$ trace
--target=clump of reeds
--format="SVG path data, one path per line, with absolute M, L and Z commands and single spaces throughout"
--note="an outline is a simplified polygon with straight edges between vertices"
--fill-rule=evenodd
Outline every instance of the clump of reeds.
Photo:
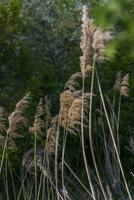
M 87 5 L 86 7 L 85 5 L 83 8 L 83 15 L 82 22 L 83 20 L 82 28 L 81 47 L 83 55 L 82 55 L 80 59 L 81 61 L 81 72 L 78 72 L 72 75 L 69 79 L 65 85 L 64 91 L 60 94 L 60 100 L 59 123 L 61 127 L 63 127 L 69 131 L 71 131 L 74 126 L 81 123 L 81 115 L 82 109 L 81 111 L 82 105 L 82 101 L 81 90 L 78 90 L 79 86 L 79 79 L 82 79 L 84 72 L 84 78 L 89 77 L 91 74 L 93 68 L 94 56 L 96 60 L 97 61 L 104 60 L 105 53 L 104 55 L 105 44 L 111 39 L 111 32 L 107 31 L 104 31 L 99 28 L 98 28 L 93 24 L 93 20 L 89 18 Z M 84 108 L 85 112 L 86 108 Z M 85 102 L 84 105 L 85 107 Z
M 111 137 L 111 141 L 116 155 L 116 160 L 117 164 L 119 167 L 119 171 L 121 171 L 122 176 L 126 190 L 127 193 L 130 200 L 132 200 L 130 192 L 124 174 L 119 155 L 119 149 L 118 151 L 119 142 L 117 141 L 117 147 L 116 144 L 116 140 L 114 137 L 109 119 L 107 110 L 104 99 L 100 82 L 99 77 L 96 66 L 96 63 L 104 62 L 106 58 L 106 56 L 105 51 L 107 42 L 112 39 L 112 32 L 106 30 L 106 31 L 101 28 L 94 25 L 93 20 L 90 19 L 88 14 L 88 10 L 87 6 L 83 6 L 83 15 L 82 22 L 83 20 L 82 28 L 81 47 L 83 55 L 81 57 L 81 65 L 80 63 L 82 74 L 83 72 L 83 80 L 82 91 L 84 95 L 84 93 L 85 81 L 84 81 L 86 69 L 91 69 L 92 67 L 91 74 L 91 88 L 90 93 L 93 94 L 94 89 L 94 85 L 95 75 L 96 77 L 99 91 L 101 100 L 106 118 L 108 125 Z M 107 193 L 104 186 L 103 185 L 98 167 L 94 150 L 92 134 L 92 109 L 93 103 L 92 94 L 90 99 L 89 114 L 89 135 L 90 147 L 94 165 L 99 185 L 104 199 L 107 200 Z M 86 170 L 89 183 L 93 197 L 93 199 L 96 199 L 96 196 L 89 171 L 87 165 L 88 165 L 84 148 L 84 131 L 83 126 L 81 130 L 82 134 L 82 140 L 83 156 Z M 127 96 L 128 94 L 128 75 L 125 76 L 125 77 L 118 81 L 119 85 L 118 90 L 119 90 L 121 95 Z M 119 119 L 120 113 L 119 111 L 118 117 L 117 128 L 117 133 L 119 129 Z M 83 105 L 82 112 L 83 117 L 82 122 L 84 121 L 84 107 Z M 119 137 L 117 136 L 118 140 L 119 140 Z M 84 102 L 83 100 L 83 104 L 84 106 Z
M 111 134 L 108 138 L 109 140 L 107 143 L 104 127 L 102 127 L 104 136 L 104 147 L 102 147 L 104 154 L 104 162 L 110 177 L 108 181 L 103 179 L 106 177 L 99 171 L 96 160 L 96 156 L 94 152 L 94 145 L 92 135 L 92 104 L 94 93 L 94 81 L 96 62 L 104 62 L 106 58 L 105 53 L 106 44 L 112 37 L 111 31 L 106 31 L 101 28 L 95 26 L 93 21 L 89 16 L 87 6 L 83 6 L 82 29 L 82 34 L 80 48 L 81 46 L 82 54 L 80 61 L 81 72 L 78 72 L 72 75 L 66 83 L 63 91 L 60 95 L 60 106 L 59 113 L 52 118 L 51 111 L 51 104 L 47 95 L 45 98 L 41 98 L 37 106 L 34 122 L 32 127 L 29 128 L 30 133 L 34 133 L 35 139 L 34 149 L 29 150 L 23 155 L 22 166 L 31 173 L 35 173 L 35 187 L 37 190 L 37 179 L 36 174 L 42 168 L 46 176 L 48 171 L 44 171 L 49 167 L 45 165 L 51 165 L 53 169 L 53 172 L 55 167 L 55 180 L 57 177 L 56 170 L 58 159 L 57 153 L 60 146 L 59 136 L 60 128 L 65 129 L 66 132 L 76 134 L 80 132 L 84 162 L 89 182 L 89 190 L 81 184 L 84 188 L 89 196 L 89 199 L 97 200 L 108 199 L 112 200 L 112 189 L 115 187 L 116 183 L 120 177 L 114 172 L 112 164 L 117 161 L 118 168 L 121 172 L 126 189 L 130 200 L 132 200 L 127 185 L 121 164 L 115 139 L 113 135 L 111 125 L 108 116 L 97 72 L 96 73 L 96 77 L 100 94 L 101 103 L 103 108 L 101 114 L 105 116 L 102 117 L 102 124 L 105 117 Z M 9 128 L 7 130 L 5 124 L 4 109 L 0 108 L 0 134 L 1 134 L 7 131 L 9 138 L 12 138 L 20 136 L 20 130 L 28 127 L 28 120 L 25 116 L 25 111 L 29 104 L 29 93 L 16 105 L 15 111 L 9 116 Z M 128 96 L 128 74 L 123 77 L 121 73 L 119 73 L 114 87 L 115 90 L 119 91 L 121 96 Z M 84 134 L 84 128 L 89 128 L 89 135 L 90 147 L 94 168 L 91 175 L 90 173 L 90 168 L 88 164 L 85 151 Z M 40 133 L 46 133 L 46 146 L 42 149 L 37 147 L 37 142 L 36 138 L 37 134 L 40 135 Z M 86 77 L 91 77 L 91 89 L 85 92 L 84 87 L 85 82 L 84 81 Z M 62 197 L 59 193 L 57 183 L 54 185 L 49 176 L 47 180 L 49 180 L 59 196 Z M 132 152 L 134 152 L 134 142 L 132 138 L 129 144 Z M 67 199 L 69 194 L 63 183 L 62 191 L 64 192 L 64 197 L 67 194 Z M 4 144 L 4 136 L 0 135 L 0 142 L 0 143 Z M 63 171 L 64 159 L 64 155 L 62 155 L 62 162 L 61 167 Z M 66 139 L 64 139 L 64 148 L 62 153 L 64 154 L 65 152 Z M 83 82 L 82 89 L 80 87 L 79 81 Z M 51 156 L 55 157 L 51 163 Z M 75 177 L 80 182 L 79 178 L 72 173 Z M 114 161 L 112 155 L 114 151 Z M 65 200 L 66 198 L 60 198 Z

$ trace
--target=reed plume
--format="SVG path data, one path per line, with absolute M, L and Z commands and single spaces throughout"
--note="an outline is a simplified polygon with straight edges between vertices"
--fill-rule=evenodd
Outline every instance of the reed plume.
M 17 149 L 16 145 L 12 138 L 9 137 L 7 143 L 7 148 L 10 149 Z M 5 144 L 6 140 L 6 137 L 1 134 L 0 135 L 0 147 L 2 147 L 3 148 Z
M 28 127 L 28 120 L 25 116 L 25 111 L 29 105 L 30 95 L 30 93 L 29 93 L 21 99 L 17 104 L 15 109 L 13 113 L 10 114 L 8 120 L 9 118 L 9 127 L 7 131 L 7 132 L 10 138 L 11 137 L 20 137 L 20 134 L 17 132 L 23 129 Z
M 88 8 L 87 6 L 83 6 L 83 12 L 82 23 L 83 21 L 82 28 L 82 34 L 80 46 L 83 54 L 80 58 L 81 64 L 81 70 L 84 74 L 86 72 L 90 73 L 92 71 L 94 60 L 97 62 L 104 62 L 105 58 L 106 58 L 105 53 L 105 49 L 107 42 L 113 38 L 112 33 L 113 32 L 103 30 L 102 28 L 98 27 L 95 26 L 92 19 L 89 16 L 88 12 Z
M 81 81 L 82 77 L 82 72 L 78 72 L 74 74 L 73 74 L 66 83 L 64 89 L 65 90 L 71 90 L 69 91 L 73 92 L 77 91 L 80 85 L 79 82 Z M 90 76 L 92 68 L 90 66 L 90 70 L 88 67 L 87 65 L 87 67 L 84 72 L 85 72 L 85 78 L 88 78 Z
M 129 74 L 126 74 L 123 78 L 122 76 L 122 72 L 118 72 L 117 75 L 116 80 L 114 86 L 114 90 L 118 91 L 123 96 L 128 97 L 128 90 L 129 82 L 128 84 L 129 78 Z
M 89 19 L 88 8 L 87 6 L 83 6 L 83 12 L 82 23 L 83 21 L 82 28 L 82 33 L 80 46 L 82 51 L 82 55 L 83 54 L 80 58 L 81 64 L 80 64 L 81 66 L 81 70 L 83 74 L 88 66 L 89 70 L 91 65 L 92 67 L 92 54 L 93 56 L 92 47 L 92 33 L 94 30 L 94 26 L 92 26 L 92 23 L 90 17 Z
M 122 79 L 121 88 L 121 92 L 120 90 L 121 95 L 128 97 L 128 91 L 129 81 L 128 83 L 129 79 L 129 74 L 126 74 Z
M 31 133 L 38 133 L 36 134 L 42 133 L 46 128 L 46 131 L 49 127 L 52 119 L 51 108 L 51 103 L 49 99 L 48 100 L 48 96 L 45 96 L 45 98 L 40 98 L 40 100 L 37 106 L 35 117 L 34 124 L 33 122 L 33 127 L 30 127 L 29 130 Z
M 71 90 L 69 91 L 74 92 L 78 89 L 76 88 L 79 87 L 79 82 L 78 81 L 81 77 L 82 79 L 82 73 L 80 72 L 76 72 L 78 73 L 73 74 L 69 79 L 65 85 L 64 90 Z
M 60 97 L 60 105 L 59 118 L 60 126 L 61 126 L 66 129 L 68 124 L 68 122 L 69 110 L 73 102 L 77 97 L 81 95 L 81 91 L 79 89 L 78 91 L 79 83 L 79 79 L 83 78 L 82 77 L 82 72 L 78 72 L 74 74 L 69 78 L 69 79 L 65 85 L 64 90 L 61 94 Z
M 57 114 L 52 120 L 51 124 L 48 130 L 47 131 L 46 145 L 46 149 L 49 153 L 53 153 L 53 154 L 55 153 L 56 141 L 57 133 L 58 129 L 57 131 L 58 127 L 58 120 L 59 116 Z
M 50 99 L 49 100 L 48 95 L 46 95 L 45 98 L 45 124 L 46 130 L 49 128 L 53 117 L 52 118 L 51 107 L 52 107 Z
M 1 147 L 3 148 L 6 142 L 6 138 L 7 126 L 6 127 L 8 115 L 6 111 L 3 107 L 0 107 L 0 147 Z M 16 145 L 12 138 L 9 137 L 7 143 L 7 148 L 10 149 L 16 149 Z
M 105 49 L 106 45 L 108 42 L 109 41 L 113 38 L 112 33 L 109 31 L 105 31 L 100 28 L 99 29 L 98 27 L 94 33 L 93 38 L 93 42 L 92 47 L 94 51 L 95 60 L 98 62 L 104 62 L 106 58 L 105 53 Z
M 60 125 L 65 128 L 67 128 L 68 121 L 69 111 L 70 108 L 72 104 L 76 97 L 77 98 L 80 94 L 80 92 L 79 91 L 75 92 L 72 92 L 68 90 L 67 91 L 63 91 L 60 96 L 60 106 L 59 117 Z
M 120 91 L 121 87 L 122 77 L 122 73 L 123 72 L 119 71 L 116 76 L 116 80 L 113 88 L 114 88 L 114 90 Z
M 4 108 L 2 107 L 0 107 L 0 133 L 5 133 L 7 130 L 6 124 L 7 120 L 7 114 Z
M 89 111 L 89 104 L 91 96 L 91 94 L 89 93 L 84 93 L 82 98 L 82 96 L 80 96 L 76 98 L 75 99 L 69 109 L 68 122 L 68 130 L 73 133 L 78 132 L 79 130 L 79 126 L 81 125 L 82 121 L 81 122 L 82 114 L 81 116 L 82 111 L 82 107 L 83 105 L 84 113 L 84 122 L 86 122 L 82 125 L 86 127 L 86 125 L 88 121 L 87 116 L 89 115 L 87 115 Z M 83 104 L 82 102 L 83 100 Z
M 36 112 L 35 119 L 33 125 L 34 126 L 29 128 L 29 132 L 36 134 L 38 134 L 42 133 L 42 131 L 45 127 L 45 118 L 44 120 L 45 112 L 45 106 L 43 101 L 43 97 L 42 99 L 41 97 L 37 107 Z

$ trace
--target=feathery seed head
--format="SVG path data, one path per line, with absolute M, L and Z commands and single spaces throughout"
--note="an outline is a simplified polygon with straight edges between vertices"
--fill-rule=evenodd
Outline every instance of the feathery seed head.
M 64 90 L 70 90 L 71 92 L 75 92 L 77 87 L 79 86 L 79 82 L 78 81 L 81 77 L 82 79 L 82 73 L 80 72 L 76 72 L 78 73 L 73 74 L 69 79 L 65 85 Z
M 93 35 L 93 40 L 92 47 L 94 51 L 94 55 L 97 62 L 103 62 L 105 59 L 105 47 L 108 42 L 109 41 L 113 38 L 112 35 L 113 34 L 109 31 L 104 31 L 100 28 L 97 28 Z
M 90 97 L 91 99 L 91 94 L 89 93 L 84 93 L 83 96 L 80 96 L 75 99 L 72 104 L 69 110 L 68 128 L 71 132 L 75 132 L 73 131 L 78 130 L 78 126 L 81 125 L 82 113 L 82 105 L 84 110 L 83 116 L 84 115 L 85 122 L 84 126 L 86 126 L 86 120 L 89 107 Z M 83 104 L 82 102 L 83 100 Z
M 29 104 L 30 96 L 29 92 L 28 94 L 21 99 L 17 104 L 14 112 L 10 114 L 9 119 L 9 127 L 7 131 L 7 132 L 10 136 L 11 137 L 16 137 L 20 136 L 18 134 L 18 130 L 20 129 L 27 128 L 28 124 L 28 119 L 23 115 L 25 115 L 25 111 Z
M 50 125 L 52 120 L 51 107 L 51 105 L 52 107 L 51 102 L 47 95 L 45 97 L 45 125 L 46 129 L 48 129 Z
M 4 108 L 2 107 L 0 107 L 0 133 L 6 132 L 7 129 L 6 124 L 7 118 L 7 114 Z
M 12 138 L 9 137 L 7 143 L 7 148 L 10 149 L 17 149 L 16 145 Z M 0 147 L 2 147 L 3 148 L 5 144 L 6 140 L 6 137 L 1 134 L 0 135 Z
M 36 112 L 34 123 L 32 128 L 31 126 L 29 129 L 29 132 L 36 134 L 38 134 L 42 132 L 42 128 L 46 127 L 45 126 L 45 123 L 43 119 L 42 118 L 44 117 L 45 113 L 45 109 L 44 105 L 43 98 L 40 98 L 40 100 L 37 107 Z
M 24 112 L 25 109 L 29 106 L 30 94 L 31 93 L 27 93 L 16 105 L 16 106 L 15 110 L 18 110 L 20 112 Z
M 68 121 L 68 117 L 69 109 L 75 98 L 75 97 L 74 93 L 68 90 L 69 91 L 65 91 L 61 94 L 60 99 L 60 108 L 59 115 L 59 119 L 61 126 L 64 126 L 62 127 L 66 128 Z
M 129 79 L 129 74 L 127 74 L 123 77 L 121 87 L 121 92 L 120 90 L 121 94 L 122 95 L 128 97 L 128 91 L 129 81 L 128 83 Z
M 103 62 L 105 59 L 105 47 L 109 40 L 113 39 L 112 32 L 108 31 L 105 31 L 100 28 L 95 26 L 92 19 L 89 18 L 88 12 L 88 8 L 87 6 L 83 6 L 83 12 L 82 23 L 83 21 L 82 28 L 82 33 L 80 46 L 82 50 L 83 55 L 80 57 L 81 65 L 81 70 L 84 74 L 85 76 L 85 70 L 87 67 L 88 66 L 92 66 L 93 64 L 93 63 L 94 58 L 96 62 Z
M 46 148 L 49 153 L 54 153 L 55 152 L 56 142 L 57 133 L 58 121 L 59 116 L 57 116 L 59 115 L 55 116 L 52 120 L 50 127 L 47 131 L 47 135 Z
M 88 65 L 92 65 L 92 51 L 91 46 L 92 42 L 91 33 L 92 32 L 91 21 L 88 14 L 88 10 L 87 6 L 83 6 L 83 10 L 82 23 L 83 21 L 82 28 L 82 33 L 80 46 L 83 54 L 80 58 L 81 64 L 81 70 L 83 74 L 85 70 L 85 69 Z
M 119 91 L 121 95 L 126 96 L 124 97 L 128 97 L 128 91 L 129 81 L 128 83 L 129 79 L 129 74 L 126 74 L 123 78 L 122 76 L 122 72 L 118 72 L 117 75 L 116 80 L 114 86 L 114 90 Z

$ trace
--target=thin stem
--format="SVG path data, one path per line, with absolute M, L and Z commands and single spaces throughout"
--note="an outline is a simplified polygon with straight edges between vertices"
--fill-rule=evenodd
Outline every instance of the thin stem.
M 3 150 L 2 155 L 0 166 L 0 175 L 1 173 L 3 164 L 6 150 L 7 149 L 7 145 L 9 132 L 7 130 L 7 133 L 5 141 Z
M 64 182 L 64 164 L 65 150 L 67 138 L 67 127 L 64 134 L 65 135 L 63 139 L 63 143 L 62 152 L 62 188 L 63 190 L 65 185 Z M 66 197 L 64 193 L 63 196 L 64 194 L 64 199 L 66 200 Z M 68 127 L 68 124 L 67 125 Z
M 7 160 L 10 174 L 12 183 L 13 192 L 14 196 L 14 200 L 16 200 L 16 194 L 14 181 L 12 172 L 9 160 Z
M 122 97 L 120 93 L 119 100 L 118 110 L 117 121 L 117 146 L 119 154 L 120 156 L 120 142 L 119 133 L 120 119 L 121 103 L 121 97 Z
M 103 107 L 105 114 L 107 122 L 111 136 L 112 140 L 115 150 L 115 151 L 119 165 L 121 172 L 124 183 L 128 194 L 129 200 L 132 200 L 132 198 L 128 187 L 124 173 L 120 159 L 118 152 L 118 151 L 114 137 L 111 125 L 109 119 L 105 104 L 104 99 L 102 92 L 102 91 L 98 75 L 97 71 L 96 69 L 96 74 L 98 85 L 101 98 Z
M 60 135 L 59 130 L 59 118 L 58 120 L 58 124 L 57 129 L 56 133 L 57 131 L 56 139 L 55 154 L 55 184 L 57 196 L 57 200 L 59 200 L 58 184 L 58 170 L 57 172 L 58 168 L 58 153 L 59 139 L 59 133 Z
M 92 112 L 93 96 L 93 89 L 94 85 L 95 69 L 95 61 L 96 63 L 95 59 L 95 55 L 94 54 L 93 65 L 92 75 L 91 82 L 91 87 L 90 91 L 91 95 L 90 101 L 89 114 L 89 139 L 91 152 L 93 161 L 97 176 L 101 190 L 105 200 L 107 200 L 107 199 L 102 183 L 99 172 L 97 165 L 97 163 L 95 157 L 93 146 L 92 131 Z
M 37 134 L 35 131 L 34 138 L 34 165 L 35 169 L 34 174 L 35 172 L 35 178 L 34 176 L 35 180 L 35 200 L 37 197 Z
M 92 197 L 91 193 L 89 191 L 86 187 L 80 180 L 77 176 L 73 171 L 69 165 L 64 161 L 65 166 L 66 166 L 75 178 L 81 185 L 89 195 L 91 197 Z
M 91 188 L 91 192 L 94 200 L 96 200 L 95 192 L 93 186 L 90 173 L 89 172 L 87 160 L 85 151 L 85 147 L 84 134 L 84 125 L 83 127 L 84 121 L 84 92 L 85 88 L 84 90 L 85 78 L 85 74 L 83 71 L 82 84 L 82 104 L 81 119 L 81 134 L 82 146 L 82 150 L 84 162 L 85 167 L 86 171 L 89 184 L 90 188 Z

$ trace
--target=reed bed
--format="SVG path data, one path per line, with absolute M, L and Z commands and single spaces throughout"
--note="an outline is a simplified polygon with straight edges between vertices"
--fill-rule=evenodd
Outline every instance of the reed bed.
M 59 101 L 60 105 L 59 111 L 54 117 L 51 112 L 52 106 L 48 96 L 40 98 L 33 121 L 29 123 L 27 112 L 31 103 L 31 97 L 30 93 L 24 96 L 17 104 L 14 111 L 9 116 L 4 109 L 0 106 L 0 144 L 2 152 L 0 167 L 0 172 L 4 189 L 3 199 L 28 200 L 89 200 L 113 200 L 117 199 L 124 200 L 132 200 L 134 197 L 134 190 L 126 179 L 121 161 L 120 152 L 120 115 L 122 98 L 128 97 L 129 79 L 129 74 L 123 76 L 121 71 L 118 73 L 113 88 L 114 94 L 118 93 L 120 98 L 111 101 L 105 97 L 101 83 L 100 77 L 97 69 L 99 64 L 105 62 L 107 58 L 105 53 L 106 45 L 113 37 L 113 33 L 96 26 L 89 15 L 89 11 L 87 6 L 83 6 L 82 27 L 82 33 L 80 46 L 82 53 L 80 60 L 80 70 L 71 76 L 66 83 L 63 91 L 61 92 Z M 20 151 L 21 147 L 20 165 L 20 177 L 17 177 L 19 185 L 19 189 L 15 189 L 16 174 L 13 170 L 10 158 L 11 151 L 14 156 Z M 98 126 L 96 120 L 94 112 L 95 98 L 99 98 L 100 106 L 98 113 L 99 126 L 100 134 L 96 132 Z M 23 144 L 19 147 L 19 142 L 25 138 L 27 133 L 28 138 L 34 138 L 31 148 L 27 147 L 23 150 Z M 131 137 L 127 148 L 130 153 L 134 154 L 134 139 Z M 118 112 L 115 111 L 115 104 L 118 104 Z M 89 87 L 86 86 L 86 81 L 89 81 Z M 41 139 L 41 145 L 38 144 Z M 98 92 L 96 96 L 96 89 Z

